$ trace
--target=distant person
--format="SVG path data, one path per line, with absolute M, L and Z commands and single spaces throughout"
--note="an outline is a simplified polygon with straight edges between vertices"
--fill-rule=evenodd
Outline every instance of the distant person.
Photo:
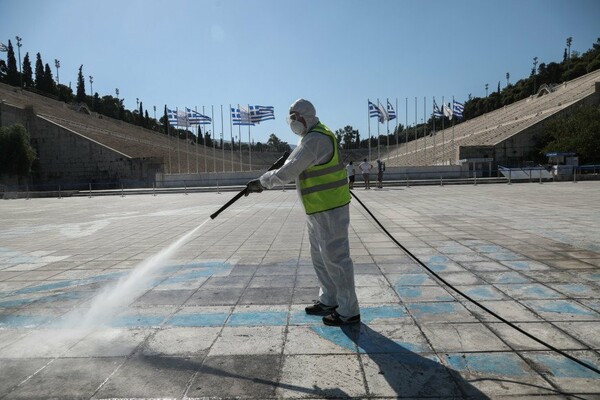
M 378 173 L 377 178 L 377 187 L 379 188 L 383 188 L 383 174 L 385 170 L 385 162 L 384 162 L 379 159 L 376 160 L 377 164 Z
M 346 166 L 347 176 L 348 176 L 349 188 L 352 189 L 355 181 L 355 168 L 353 164 L 353 161 L 350 161 L 348 165 Z
M 364 182 L 365 182 L 365 189 L 370 189 L 370 179 L 369 174 L 370 176 L 370 171 L 373 167 L 373 165 L 368 162 L 366 157 L 360 165 L 359 164 L 359 169 L 361 170 Z

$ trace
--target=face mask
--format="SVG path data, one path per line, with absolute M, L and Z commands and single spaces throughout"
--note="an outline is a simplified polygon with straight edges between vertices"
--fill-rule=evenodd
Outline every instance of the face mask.
M 305 128 L 304 124 L 301 123 L 303 122 L 293 120 L 291 121 L 290 122 L 290 127 L 293 132 L 298 135 L 301 136 L 305 133 Z

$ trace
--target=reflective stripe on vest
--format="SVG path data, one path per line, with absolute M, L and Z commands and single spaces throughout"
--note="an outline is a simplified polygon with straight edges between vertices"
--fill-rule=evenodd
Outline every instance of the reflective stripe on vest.
M 350 202 L 350 196 L 347 178 L 347 173 L 340 156 L 336 140 L 334 135 L 325 125 L 318 123 L 311 131 L 326 135 L 331 139 L 333 146 L 333 154 L 330 160 L 325 163 L 310 167 L 301 173 L 299 177 L 300 193 L 307 214 L 312 214 L 344 206 Z

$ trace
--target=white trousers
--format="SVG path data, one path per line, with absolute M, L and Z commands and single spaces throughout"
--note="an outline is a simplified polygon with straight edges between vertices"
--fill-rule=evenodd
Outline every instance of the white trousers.
M 320 286 L 319 301 L 326 305 L 338 305 L 337 313 L 345 317 L 352 317 L 360 313 L 355 287 L 353 263 L 350 257 L 348 233 L 349 223 L 349 205 L 335 209 L 307 216 L 307 221 L 312 261 Z

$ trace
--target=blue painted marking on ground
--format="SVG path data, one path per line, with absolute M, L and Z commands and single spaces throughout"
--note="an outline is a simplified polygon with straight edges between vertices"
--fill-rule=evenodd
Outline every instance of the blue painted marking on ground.
M 65 301 L 76 300 L 80 300 L 91 297 L 93 293 L 81 291 L 73 291 L 71 292 L 67 292 L 49 296 L 45 296 L 36 300 L 37 303 L 49 303 Z
M 568 300 L 552 300 L 548 301 L 539 301 L 535 302 L 531 301 L 527 303 L 536 311 L 541 312 L 548 312 L 564 314 L 586 315 L 593 316 L 597 315 L 596 313 Z
M 45 324 L 50 321 L 51 317 L 41 316 L 17 315 L 0 315 L 0 328 L 31 328 L 40 326 Z
M 539 354 L 532 354 L 527 356 L 531 358 L 537 363 L 541 364 L 546 367 L 545 369 L 549 370 L 553 376 L 560 378 L 589 378 L 596 379 L 598 378 L 598 374 L 592 371 L 569 359 L 553 355 Z M 592 366 L 595 364 L 590 360 L 579 357 L 580 361 Z
M 486 253 L 486 256 L 492 259 L 499 261 L 512 261 L 517 260 L 524 257 L 517 255 L 517 254 L 505 251 L 501 251 L 503 252 L 493 253 Z
M 36 300 L 35 299 L 25 298 L 24 299 L 20 299 L 10 300 L 0 302 L 0 309 L 3 308 L 17 308 L 29 303 L 30 303 Z
M 409 316 L 404 307 L 400 306 L 386 305 L 385 306 L 373 307 L 366 307 L 362 308 L 361 313 L 361 320 L 365 323 L 370 323 L 378 319 L 383 319 L 404 318 Z
M 532 281 L 531 280 L 516 272 L 504 272 L 506 273 L 501 273 L 499 274 L 497 279 L 496 279 L 495 283 L 504 284 L 530 283 Z
M 463 372 L 469 372 L 483 375 L 516 376 L 527 376 L 528 374 L 525 370 L 525 365 L 521 359 L 515 354 L 511 353 L 468 353 L 466 354 L 453 354 L 444 356 L 451 368 Z
M 519 261 L 508 261 L 504 263 L 506 265 L 514 269 L 519 270 L 531 270 L 530 262 L 521 260 L 517 260 Z
M 356 346 L 353 340 L 346 335 L 341 329 L 337 327 L 332 327 L 321 325 L 316 326 L 312 326 L 309 328 L 318 335 L 323 338 L 339 346 L 347 349 L 351 351 L 356 351 Z
M 490 287 L 485 286 L 483 287 L 479 287 L 469 288 L 463 289 L 463 292 L 477 300 L 499 300 L 504 298 L 504 296 Z
M 111 321 L 110 326 L 117 327 L 157 327 L 162 325 L 165 319 L 165 315 L 123 315 L 125 316 L 120 316 Z
M 291 311 L 290 316 L 289 325 L 315 325 L 322 324 L 322 317 L 309 315 L 303 311 L 297 310 L 299 311 Z
M 523 286 L 522 291 L 525 296 L 530 297 L 542 299 L 551 299 L 558 298 L 563 296 L 556 292 L 542 285 L 536 284 L 531 285 Z
M 590 292 L 591 291 L 590 287 L 587 286 L 582 284 L 562 284 L 554 286 L 560 291 L 565 292 L 569 294 L 586 294 Z
M 223 326 L 229 315 L 229 313 L 204 313 L 200 314 L 196 313 L 197 314 L 178 314 L 174 316 L 168 321 L 167 321 L 166 325 L 184 327 L 200 327 Z
M 482 253 L 501 253 L 505 251 L 503 247 L 495 245 L 491 245 L 487 244 L 489 245 L 482 245 L 476 246 L 474 247 L 477 252 Z
M 249 312 L 233 313 L 227 323 L 230 326 L 284 326 L 287 321 L 287 311 L 263 311 L 261 312 Z
M 427 291 L 427 287 L 421 287 L 423 288 L 415 287 L 399 287 L 395 289 L 401 297 L 405 299 L 418 299 L 423 298 Z M 447 293 L 441 293 L 433 296 L 429 295 L 426 300 L 433 301 L 451 301 L 455 299 L 449 294 Z
M 408 275 L 403 275 L 396 280 L 395 285 L 396 286 L 418 286 L 422 284 L 428 279 L 428 275 L 424 274 L 406 274 Z
M 415 314 L 423 316 L 423 315 L 432 314 L 432 315 L 453 313 L 458 311 L 458 305 L 455 303 L 442 302 L 444 303 L 425 303 L 407 304 L 408 309 Z
M 445 264 L 449 262 L 450 260 L 448 257 L 439 255 L 435 255 L 437 256 L 433 256 L 426 258 L 425 259 L 425 263 L 428 264 Z

